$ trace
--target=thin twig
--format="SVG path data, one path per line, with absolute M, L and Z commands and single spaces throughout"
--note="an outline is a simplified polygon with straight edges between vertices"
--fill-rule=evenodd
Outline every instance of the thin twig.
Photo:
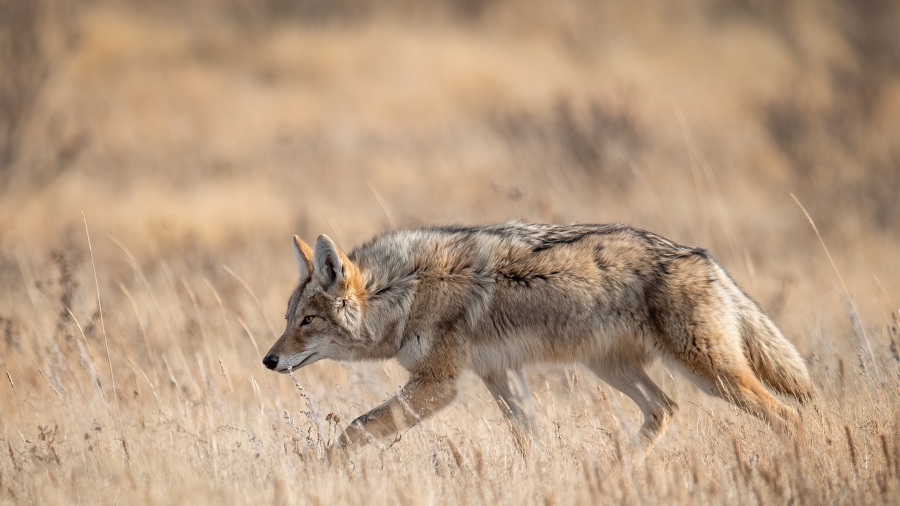
M 113 419 L 108 403 L 106 399 L 104 390 L 101 382 L 93 355 L 90 349 L 90 344 L 87 340 L 83 330 L 79 322 L 70 309 L 67 306 L 66 309 L 76 325 L 83 339 L 87 344 L 85 347 L 91 360 L 91 364 L 93 368 L 96 381 L 100 389 L 102 399 L 109 415 L 110 419 Z
M 243 286 L 255 301 L 259 309 L 271 332 L 272 337 L 276 335 L 274 328 L 269 320 L 260 300 L 243 278 L 226 265 L 223 264 L 223 268 Z
M 387 218 L 392 229 L 396 229 L 396 224 L 392 214 L 386 204 L 380 193 L 376 190 L 374 186 L 370 181 L 366 181 L 369 188 L 375 198 L 382 208 Z
M 238 321 L 244 329 L 248 336 L 256 352 L 258 358 L 262 357 L 260 350 L 256 341 L 252 333 L 249 328 L 246 324 L 241 318 L 236 316 Z
M 322 212 L 322 216 L 326 221 L 335 234 L 335 238 L 337 242 L 338 247 L 343 248 L 345 243 L 342 239 L 342 235 L 338 229 L 326 213 Z
M 146 349 L 148 360 L 150 360 L 150 366 L 153 367 L 153 357 L 147 337 L 145 324 L 138 311 L 136 303 L 129 290 L 121 283 L 118 284 L 120 288 L 129 302 L 137 319 L 141 335 Z
M 232 352 L 236 354 L 236 348 L 234 336 L 232 332 L 226 316 L 223 304 L 221 299 L 219 295 L 208 280 L 204 277 L 204 282 L 212 293 L 214 297 L 217 302 L 223 321 L 231 346 Z
M 20 425 L 23 429 L 25 428 L 22 419 L 20 402 L 12 379 L 10 374 L 8 370 L 6 372 L 9 382 L 11 386 L 16 400 L 18 416 Z M 25 438 L 20 431 L 17 430 L 23 442 L 27 444 L 28 442 Z
M 705 212 L 707 205 L 706 200 L 703 195 L 703 186 L 699 175 L 698 164 L 693 147 L 693 140 L 689 125 L 683 112 L 675 100 L 670 95 L 669 99 L 670 105 L 675 115 L 681 129 L 691 168 L 695 194 L 697 199 L 698 209 L 698 215 L 700 222 L 701 234 L 703 243 L 707 243 L 707 232 L 709 228 L 709 224 Z
M 117 412 L 117 417 L 119 421 L 119 435 L 121 440 L 123 438 L 122 419 L 116 390 L 113 370 L 105 325 L 103 317 L 98 278 L 97 276 L 92 247 L 90 240 L 87 222 L 83 210 L 82 212 L 91 260 L 98 300 L 98 310 L 101 322 L 101 328 L 103 333 L 105 346 L 107 353 L 109 369 L 111 377 L 111 381 Z M 124 453 L 123 460 L 125 460 Z
M 843 279 L 828 249 L 813 220 L 802 204 L 793 193 L 789 194 L 804 214 L 812 227 L 837 277 L 840 283 L 849 304 L 860 324 L 860 329 L 862 333 L 876 373 L 880 375 L 880 373 L 872 347 L 859 312 Z

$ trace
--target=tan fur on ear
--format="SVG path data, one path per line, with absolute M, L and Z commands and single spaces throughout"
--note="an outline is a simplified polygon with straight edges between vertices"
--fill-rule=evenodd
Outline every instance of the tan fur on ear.
M 293 237 L 293 252 L 298 265 L 300 280 L 303 281 L 309 278 L 313 271 L 313 251 L 299 236 L 295 235 Z
M 365 290 L 363 280 L 359 270 L 354 264 L 344 257 L 345 275 L 343 282 L 341 284 L 341 290 L 346 298 L 353 299 L 359 304 L 365 304 L 364 294 Z
M 334 285 L 338 287 L 341 293 L 353 297 L 360 297 L 363 292 L 362 280 L 358 269 L 327 235 L 323 234 L 317 238 L 314 256 L 314 274 L 321 284 L 327 289 Z

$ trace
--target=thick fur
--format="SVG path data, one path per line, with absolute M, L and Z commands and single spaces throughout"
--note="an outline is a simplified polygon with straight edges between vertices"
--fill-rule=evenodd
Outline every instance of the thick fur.
M 534 362 L 581 363 L 635 401 L 645 415 L 640 434 L 648 447 L 663 434 L 678 406 L 645 374 L 645 367 L 660 357 L 710 394 L 722 397 L 780 429 L 797 422 L 797 416 L 768 392 L 763 385 L 804 400 L 812 391 L 807 367 L 795 348 L 705 250 L 682 246 L 657 235 L 620 224 L 562 226 L 515 222 L 483 227 L 439 227 L 392 231 L 376 237 L 345 256 L 327 236 L 321 235 L 312 249 L 295 236 L 294 247 L 301 279 L 288 304 L 286 331 L 267 354 L 267 366 L 284 373 L 326 358 L 341 360 L 395 359 L 410 372 L 409 381 L 395 397 L 354 421 L 338 441 L 341 448 L 357 447 L 370 440 L 394 435 L 450 403 L 457 395 L 457 380 L 466 369 L 480 376 L 506 416 L 528 430 L 533 428 L 532 401 L 520 369 Z

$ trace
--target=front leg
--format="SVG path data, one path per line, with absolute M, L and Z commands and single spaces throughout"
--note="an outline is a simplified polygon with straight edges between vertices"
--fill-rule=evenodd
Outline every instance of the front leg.
M 425 374 L 414 374 L 399 393 L 372 410 L 353 421 L 339 438 L 337 444 L 338 448 L 349 450 L 356 449 L 365 445 L 371 440 L 376 440 L 402 432 L 451 403 L 457 395 L 456 374 L 437 376 Z
M 402 363 L 410 372 L 409 380 L 399 393 L 374 409 L 354 420 L 341 435 L 335 445 L 336 449 L 355 450 L 371 441 L 398 434 L 433 414 L 453 401 L 457 394 L 457 381 L 468 360 L 468 345 L 458 333 L 434 333 L 425 331 L 413 333 L 400 350 L 406 353 Z

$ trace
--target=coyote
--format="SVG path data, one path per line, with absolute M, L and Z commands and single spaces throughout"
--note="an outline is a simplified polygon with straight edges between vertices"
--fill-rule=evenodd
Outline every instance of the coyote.
M 644 414 L 639 434 L 645 449 L 658 440 L 672 420 L 678 406 L 648 376 L 644 369 L 658 357 L 709 394 L 723 398 L 779 429 L 790 429 L 800 422 L 796 414 L 765 390 L 763 384 L 802 401 L 811 395 L 809 372 L 797 350 L 751 298 L 744 293 L 706 250 L 683 246 L 652 233 L 620 224 L 561 226 L 512 222 L 482 227 L 431 227 L 385 232 L 346 255 L 325 235 L 318 236 L 314 251 L 296 235 L 292 240 L 301 280 L 288 301 L 286 329 L 262 361 L 266 367 L 284 374 L 323 359 L 370 360 L 395 358 L 411 375 L 398 394 L 352 422 L 336 441 L 338 449 L 355 449 L 373 440 L 399 433 L 451 403 L 457 395 L 459 377 L 468 368 L 481 378 L 506 417 L 528 431 L 534 431 L 533 408 L 521 368 L 531 362 L 580 363 L 634 401 Z

